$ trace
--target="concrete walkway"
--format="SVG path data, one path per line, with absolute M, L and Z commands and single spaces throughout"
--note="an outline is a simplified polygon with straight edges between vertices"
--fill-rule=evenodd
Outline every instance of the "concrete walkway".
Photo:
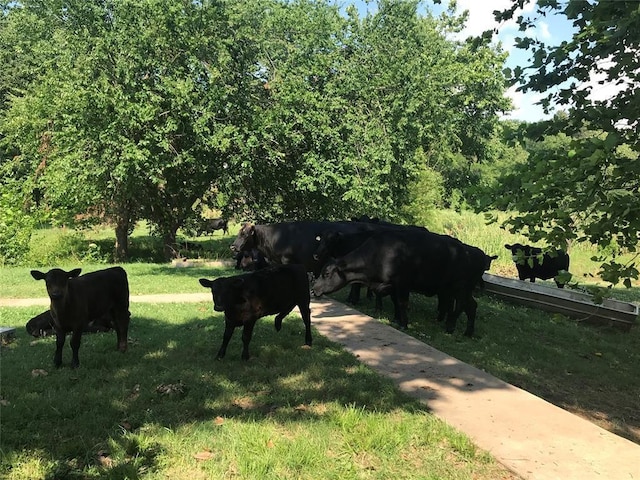
M 445 354 L 414 338 L 338 302 L 326 299 L 312 301 L 312 325 L 324 336 L 340 344 L 374 370 L 392 379 L 401 390 L 425 403 L 433 414 L 470 436 L 477 446 L 489 452 L 501 463 L 524 479 L 558 480 L 621 480 L 640 479 L 640 446 L 601 428 L 529 393 Z M 164 303 L 175 302 L 212 301 L 209 293 L 181 295 L 157 295 L 131 296 L 131 303 L 144 302 Z M 48 305 L 48 298 L 35 299 L 0 299 L 0 306 Z
M 489 452 L 501 463 L 525 479 L 558 480 L 580 480 L 597 479 L 617 480 L 640 479 L 640 446 L 601 428 L 529 393 L 445 354 L 406 334 L 335 301 L 323 300 L 312 303 L 312 324 L 321 334 L 338 343 L 376 371 L 394 380 L 401 390 L 425 403 L 433 414 L 470 436 L 476 445 Z

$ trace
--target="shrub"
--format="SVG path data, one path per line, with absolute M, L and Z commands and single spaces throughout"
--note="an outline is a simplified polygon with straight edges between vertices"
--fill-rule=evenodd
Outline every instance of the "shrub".
M 32 217 L 24 212 L 20 206 L 21 202 L 18 196 L 9 191 L 3 191 L 0 196 L 0 265 L 12 265 L 19 264 L 27 254 L 29 250 L 29 245 L 34 225 L 34 221 Z

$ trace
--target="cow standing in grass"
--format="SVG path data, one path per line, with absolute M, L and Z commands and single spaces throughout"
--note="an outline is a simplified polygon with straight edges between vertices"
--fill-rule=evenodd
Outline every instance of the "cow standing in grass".
M 67 272 L 58 268 L 52 269 L 45 273 L 35 270 L 30 271 L 35 280 L 45 280 L 48 295 L 50 299 L 50 311 L 56 335 L 56 349 L 54 357 L 54 366 L 60 367 L 62 360 L 62 351 L 67 333 L 72 332 L 71 342 L 72 356 L 71 366 L 75 368 L 79 366 L 78 353 L 83 332 L 91 320 L 107 314 L 111 316 L 117 335 L 117 344 L 120 351 L 125 352 L 127 348 L 127 337 L 130 318 L 129 305 L 129 288 L 126 271 L 120 267 L 113 267 L 79 276 L 82 271 L 78 268 Z
M 565 282 L 561 280 L 558 276 L 561 272 L 568 272 L 570 261 L 569 255 L 565 252 L 561 250 L 552 250 L 544 251 L 540 248 L 517 243 L 515 244 L 505 244 L 505 248 L 510 251 L 518 272 L 519 279 L 524 280 L 528 279 L 533 283 L 537 277 L 544 280 L 553 278 L 558 288 L 564 288 Z
M 198 232 L 198 236 L 208 234 L 212 235 L 217 230 L 222 230 L 225 235 L 228 234 L 228 220 L 221 218 L 216 218 L 212 219 L 207 219 L 203 222 L 201 227 Z
M 459 314 L 465 311 L 467 318 L 466 336 L 472 336 L 474 332 L 477 304 L 472 294 L 474 289 L 482 280 L 482 275 L 492 259 L 479 249 L 464 244 L 458 240 L 448 236 L 435 234 L 423 229 L 408 228 L 382 231 L 376 233 L 352 251 L 338 258 L 328 260 L 313 284 L 313 291 L 316 296 L 334 292 L 349 284 L 358 283 L 366 285 L 379 295 L 391 295 L 394 302 L 394 319 L 399 326 L 406 329 L 408 325 L 408 305 L 410 292 L 414 292 L 429 296 L 438 295 L 438 320 L 445 320 L 445 331 L 453 334 Z
M 310 316 L 310 293 L 307 274 L 304 266 L 296 264 L 270 266 L 250 273 L 229 277 L 222 277 L 211 281 L 202 277 L 199 281 L 202 286 L 211 289 L 215 311 L 224 312 L 225 326 L 222 345 L 218 351 L 217 358 L 222 359 L 226 353 L 227 346 L 236 327 L 243 327 L 242 339 L 243 343 L 242 359 L 247 360 L 249 356 L 249 345 L 255 324 L 258 319 L 265 316 L 275 314 L 275 327 L 278 332 L 281 328 L 283 318 L 289 314 L 296 305 L 299 309 L 305 326 L 305 344 L 310 347 L 312 343 Z

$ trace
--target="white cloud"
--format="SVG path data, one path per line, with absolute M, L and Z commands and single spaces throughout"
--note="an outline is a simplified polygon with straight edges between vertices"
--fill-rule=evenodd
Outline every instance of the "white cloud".
M 516 91 L 517 86 L 512 86 L 506 91 L 506 96 L 510 98 L 513 104 L 514 109 L 502 118 L 533 122 L 538 121 L 544 118 L 549 118 L 551 115 L 545 114 L 541 105 L 536 105 L 535 103 L 542 99 L 544 95 L 539 93 L 531 92 L 524 93 Z
M 552 36 L 549 29 L 549 25 L 545 22 L 543 21 L 539 21 L 537 25 L 539 29 L 538 32 L 539 32 L 539 36 L 544 40 L 549 40 L 553 37 Z
M 611 58 L 599 63 L 598 68 L 602 71 L 591 71 L 589 81 L 579 86 L 579 89 L 591 88 L 588 98 L 593 101 L 606 101 L 610 100 L 623 90 L 629 88 L 633 83 L 629 78 L 625 76 L 617 78 L 615 82 L 609 80 L 607 71 L 615 65 Z
M 479 35 L 486 30 L 497 27 L 502 30 L 517 28 L 515 19 L 519 14 L 532 12 L 536 4 L 535 0 L 525 5 L 523 10 L 516 12 L 513 18 L 499 25 L 495 21 L 493 10 L 504 11 L 512 6 L 512 0 L 457 0 L 457 12 L 469 11 L 469 19 L 463 32 L 462 37 Z

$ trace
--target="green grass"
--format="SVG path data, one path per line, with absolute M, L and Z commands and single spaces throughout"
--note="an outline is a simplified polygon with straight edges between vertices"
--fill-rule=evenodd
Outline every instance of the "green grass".
M 221 339 L 221 317 L 213 317 L 210 303 L 197 304 L 132 305 L 131 349 L 124 356 L 115 351 L 115 333 L 85 335 L 80 353 L 81 369 L 52 369 L 53 338 L 32 341 L 24 330 L 25 322 L 44 308 L 0 308 L 0 323 L 17 327 L 17 341 L 2 346 L 0 409 L 0 477 L 12 479 L 43 478 L 435 478 L 511 478 L 464 436 L 431 417 L 422 405 L 409 399 L 337 346 L 315 334 L 313 350 L 302 350 L 302 322 L 292 315 L 278 335 L 268 319 L 258 322 L 251 346 L 252 361 L 240 362 L 240 332 L 236 332 L 223 362 L 213 360 Z M 640 334 L 636 325 L 629 333 L 583 325 L 561 316 L 504 303 L 487 296 L 480 296 L 475 338 L 463 338 L 460 325 L 455 335 L 446 335 L 435 321 L 435 299 L 411 295 L 409 334 L 443 351 L 586 418 L 640 444 L 640 375 Z M 44 284 L 31 279 L 30 268 L 82 267 L 85 272 L 103 268 L 113 243 L 109 229 L 92 230 L 81 236 L 53 228 L 40 233 L 27 266 L 0 269 L 0 297 L 45 297 Z M 197 278 L 233 275 L 235 270 L 215 265 L 179 269 L 157 260 L 158 241 L 139 228 L 130 239 L 134 262 L 125 264 L 132 294 L 203 292 Z M 455 236 L 500 257 L 490 272 L 515 278 L 515 268 L 502 244 L 525 240 L 483 223 L 482 217 L 444 212 L 431 229 Z M 229 234 L 191 240 L 203 246 L 188 256 L 230 260 L 229 247 L 238 225 Z M 598 250 L 578 244 L 571 249 L 571 272 L 582 282 L 598 270 L 591 258 Z M 640 287 L 612 289 L 613 297 L 640 303 Z M 388 298 L 380 320 L 387 323 L 392 314 Z M 156 388 L 171 385 L 177 393 L 162 395 Z M 373 315 L 372 305 L 365 302 L 358 308 Z M 340 301 L 346 299 L 346 289 L 335 295 Z M 64 360 L 68 366 L 70 351 L 66 346 Z M 47 376 L 32 376 L 45 369 Z
M 112 263 L 115 242 L 114 231 L 112 227 L 101 226 L 79 231 L 63 228 L 43 228 L 35 231 L 31 238 L 29 254 L 24 264 L 35 267 L 42 266 L 68 266 L 80 263 Z M 179 232 L 177 240 L 180 255 L 192 258 L 199 258 L 229 260 L 232 256 L 229 248 L 241 225 L 230 223 L 229 234 L 225 235 L 220 231 L 215 231 L 213 236 L 190 237 Z M 129 262 L 160 263 L 164 262 L 162 240 L 151 234 L 149 228 L 144 222 L 139 222 L 129 239 Z
M 115 479 L 286 478 L 305 479 L 392 478 L 475 479 L 512 478 L 509 473 L 463 436 L 429 414 L 426 407 L 398 391 L 390 380 L 380 377 L 338 346 L 315 334 L 313 349 L 303 349 L 303 326 L 298 316 L 287 316 L 281 332 L 275 332 L 270 318 L 258 322 L 251 345 L 252 360 L 240 361 L 240 332 L 236 332 L 224 361 L 214 360 L 222 333 L 222 315 L 213 313 L 210 302 L 166 305 L 133 304 L 129 352 L 117 353 L 115 333 L 83 335 L 79 369 L 70 369 L 70 347 L 65 347 L 62 369 L 52 368 L 54 338 L 34 340 L 23 331 L 26 320 L 42 308 L 0 308 L 1 323 L 18 328 L 16 340 L 2 347 L 0 412 L 2 428 L 0 443 L 0 477 L 10 479 Z
M 128 263 L 122 265 L 127 272 L 128 276 L 131 295 L 167 293 L 192 293 L 205 291 L 197 281 L 202 277 L 212 278 L 237 274 L 235 270 L 224 265 L 202 266 L 186 268 L 177 268 L 167 264 Z M 30 273 L 31 268 L 25 267 L 5 267 L 0 270 L 0 298 L 29 298 L 46 297 L 46 290 L 44 282 L 34 280 Z M 109 266 L 104 264 L 78 264 L 61 265 L 65 268 L 69 269 L 81 266 L 83 273 L 89 272 L 105 268 Z M 41 269 L 46 271 L 49 267 Z
M 508 232 L 500 228 L 498 224 L 487 225 L 483 215 L 474 214 L 467 212 L 459 213 L 451 211 L 442 211 L 437 214 L 432 225 L 427 225 L 431 230 L 440 233 L 446 233 L 464 242 L 481 248 L 489 255 L 496 255 L 500 257 L 492 263 L 491 273 L 510 277 L 517 278 L 517 271 L 513 262 L 511 254 L 503 245 L 512 243 L 532 244 L 526 237 Z M 596 246 L 582 243 L 573 243 L 568 250 L 570 257 L 570 271 L 573 275 L 571 283 L 607 285 L 596 277 L 600 268 L 600 263 L 590 259 L 603 254 L 603 250 Z M 633 258 L 633 254 L 620 255 L 616 260 L 621 263 L 627 262 Z M 640 281 L 634 281 L 632 285 L 640 287 Z M 504 214 L 500 214 L 498 218 L 504 218 Z M 549 285 L 555 285 L 552 281 L 548 281 Z M 535 244 L 540 247 L 544 244 Z

